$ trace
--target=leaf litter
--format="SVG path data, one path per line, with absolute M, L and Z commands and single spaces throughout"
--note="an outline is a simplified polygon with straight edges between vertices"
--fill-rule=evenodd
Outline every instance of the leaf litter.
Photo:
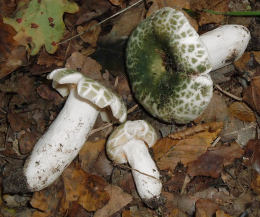
M 148 216 L 226 216 L 239 216 L 246 212 L 250 216 L 259 216 L 259 199 L 260 189 L 259 160 L 258 119 L 260 104 L 258 99 L 259 79 L 259 51 L 251 49 L 231 67 L 227 67 L 218 82 L 222 89 L 228 92 L 238 86 L 237 96 L 242 96 L 242 102 L 222 93 L 217 88 L 209 106 L 202 116 L 195 120 L 192 126 L 172 126 L 175 132 L 168 135 L 164 133 L 151 151 L 161 174 L 164 188 L 162 195 L 164 203 L 156 210 L 151 210 L 142 203 L 136 191 L 129 167 L 114 165 L 108 160 L 105 151 L 105 142 L 113 127 L 106 127 L 102 121 L 98 120 L 95 125 L 95 129 L 82 149 L 79 155 L 58 180 L 46 189 L 29 195 L 3 194 L 0 209 L 1 216 L 37 217 L 68 216 L 74 217 L 105 216 L 143 217 Z M 43 134 L 59 112 L 65 100 L 51 86 L 51 82 L 46 80 L 46 74 L 55 68 L 64 66 L 78 70 L 91 77 L 102 81 L 122 95 L 129 108 L 136 104 L 122 67 L 115 73 L 110 71 L 92 55 L 97 50 L 108 44 L 122 44 L 122 54 L 125 41 L 135 26 L 154 11 L 165 6 L 190 9 L 199 12 L 200 16 L 189 18 L 195 28 L 202 32 L 223 23 L 229 22 L 227 17 L 209 14 L 201 11 L 207 9 L 219 11 L 227 11 L 229 7 L 235 8 L 237 3 L 228 4 L 229 1 L 161 1 L 155 0 L 148 2 L 148 12 L 142 3 L 101 25 L 96 24 L 128 6 L 126 1 L 111 0 L 93 1 L 77 1 L 78 6 L 70 2 L 71 10 L 62 9 L 59 15 L 68 10 L 74 14 L 65 14 L 60 22 L 65 24 L 67 28 L 59 32 L 54 42 L 62 41 L 78 33 L 83 33 L 80 37 L 69 40 L 57 46 L 52 44 L 51 33 L 55 33 L 51 26 L 54 21 L 48 19 L 48 28 L 40 28 L 37 23 L 29 19 L 30 25 L 25 26 L 25 31 L 21 31 L 20 19 L 27 19 L 26 7 L 21 8 L 21 4 L 28 5 L 30 1 L 22 0 L 17 5 L 12 1 L 9 6 L 5 2 L 0 4 L 0 12 L 6 17 L 4 23 L 0 23 L 5 34 L 0 34 L 1 45 L 0 66 L 0 99 L 0 116 L 1 158 L 0 165 L 5 170 L 3 177 L 12 171 L 7 168 L 17 168 L 22 166 L 23 160 L 31 151 L 37 139 Z M 147 119 L 158 129 L 164 128 L 165 124 L 152 119 L 139 107 L 128 114 L 130 120 L 141 118 Z M 37 31 L 39 38 L 31 37 L 31 31 Z M 33 14 L 38 17 L 39 10 L 34 10 Z M 13 23 L 14 30 L 5 23 Z M 119 57 L 112 52 L 108 56 Z M 42 5 L 46 1 L 36 1 Z M 94 25 L 91 31 L 84 32 Z M 45 34 L 42 38 L 38 34 Z

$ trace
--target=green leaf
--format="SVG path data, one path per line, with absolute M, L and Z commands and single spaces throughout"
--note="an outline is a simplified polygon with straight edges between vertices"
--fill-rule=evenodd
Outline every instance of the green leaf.
M 32 0 L 27 4 L 22 1 L 19 1 L 16 14 L 14 18 L 4 18 L 4 23 L 11 25 L 17 32 L 17 34 L 14 39 L 27 47 L 31 55 L 35 55 L 39 52 L 40 48 L 44 45 L 48 53 L 54 54 L 58 47 L 57 44 L 63 37 L 65 26 L 63 19 L 63 14 L 66 12 L 70 13 L 74 13 L 78 11 L 78 6 L 75 2 L 70 2 L 67 0 Z

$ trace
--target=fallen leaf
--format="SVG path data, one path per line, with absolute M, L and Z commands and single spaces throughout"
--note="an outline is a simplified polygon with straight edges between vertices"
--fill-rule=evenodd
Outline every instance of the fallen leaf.
M 242 121 L 251 122 L 257 121 L 256 120 L 254 112 L 244 103 L 242 102 L 233 102 L 229 107 L 229 111 L 233 117 L 237 118 Z
M 32 199 L 30 202 L 31 206 L 38 210 L 39 211 L 37 211 L 33 213 L 33 217 L 37 217 L 46 216 L 50 217 L 53 216 L 57 216 L 61 215 L 61 216 L 65 215 L 65 212 L 62 213 L 60 207 L 62 207 L 62 200 L 64 197 L 63 183 L 62 183 L 61 179 L 58 179 L 55 183 L 48 187 L 40 191 L 36 192 L 34 192 Z
M 214 178 L 218 178 L 223 168 L 223 166 L 226 166 L 230 164 L 235 160 L 233 159 L 239 158 L 243 155 L 244 151 L 241 148 L 237 143 L 232 143 L 231 145 L 227 147 L 225 146 L 221 146 L 213 148 L 209 150 L 200 156 L 194 161 L 189 163 L 188 166 L 188 174 L 193 177 L 196 176 L 209 176 Z
M 198 117 L 195 121 L 197 123 L 204 122 L 208 123 L 209 122 L 217 121 L 217 122 L 221 121 L 224 122 L 228 117 L 228 108 L 222 96 L 218 95 L 219 94 L 214 93 L 212 98 L 209 104 L 206 109 L 202 114 L 202 115 Z
M 70 166 L 64 171 L 62 176 L 64 181 L 64 185 L 66 194 L 66 200 L 70 202 L 76 201 L 83 207 L 88 211 L 95 211 L 103 207 L 109 201 L 110 197 L 107 191 L 104 190 L 107 185 L 104 179 L 99 176 L 89 174 L 83 171 L 82 169 Z
M 74 13 L 78 11 L 78 7 L 76 3 L 62 0 L 51 1 L 51 0 L 32 0 L 25 5 L 23 1 L 19 1 L 18 5 L 16 10 L 17 12 L 14 18 L 4 18 L 4 23 L 11 25 L 18 33 L 13 38 L 21 45 L 25 45 L 29 51 L 31 55 L 35 55 L 39 52 L 40 48 L 44 45 L 48 53 L 54 53 L 58 48 L 57 44 L 62 38 L 65 30 L 65 26 L 63 22 L 63 14 L 66 12 L 70 13 Z M 30 47 L 27 45 L 30 44 Z M 48 8 L 48 10 L 45 9 Z
M 252 52 L 254 56 L 255 61 L 259 64 L 260 64 L 260 51 L 252 51 Z
M 72 202 L 68 211 L 67 216 L 70 217 L 90 217 L 91 215 L 90 213 L 86 211 L 83 207 L 76 202 Z
M 124 1 L 122 0 L 109 0 L 113 5 L 120 6 L 122 5 Z
M 51 89 L 49 85 L 42 84 L 37 87 L 37 92 L 40 97 L 46 100 L 51 101 L 56 105 L 59 105 L 64 102 L 65 99 L 59 94 L 58 93 L 58 92 L 53 89 Z
M 153 151 L 155 160 L 158 166 L 162 170 L 169 170 L 173 171 L 177 164 L 180 162 L 186 166 L 190 162 L 195 160 L 201 155 L 206 152 L 207 148 L 210 147 L 211 143 L 215 140 L 222 130 L 223 124 L 222 122 L 213 122 L 211 123 L 203 124 L 187 129 L 183 131 L 172 134 L 167 137 L 160 139 L 153 147 Z
M 63 57 L 56 55 L 51 55 L 49 54 L 44 50 L 43 49 L 41 53 L 40 51 L 40 54 L 37 60 L 37 64 L 42 65 L 48 67 L 54 66 L 55 67 L 62 67 L 64 63 L 64 57 L 62 56 Z
M 90 141 L 86 141 L 86 142 L 81 149 L 79 153 L 79 159 L 81 163 L 81 168 L 89 172 L 93 167 L 101 151 L 102 152 L 105 148 L 105 146 L 106 140 L 102 139 L 95 142 Z
M 79 52 L 73 52 L 71 56 L 67 59 L 65 67 L 68 68 L 76 70 L 81 71 L 81 73 L 95 80 L 101 81 L 103 79 L 101 73 L 102 66 L 95 60 L 90 57 L 88 57 Z
M 40 136 L 39 132 L 38 134 L 35 130 L 29 132 L 25 131 L 25 133 L 21 135 L 21 137 L 19 139 L 19 147 L 21 154 L 29 154 L 32 150 L 33 148 Z
M 116 19 L 114 20 L 112 29 L 109 33 L 105 35 L 100 38 L 100 42 L 104 44 L 111 44 L 123 39 L 127 39 L 130 34 L 136 26 L 140 23 L 143 18 L 144 8 L 142 7 L 136 7 L 131 9 L 130 9 Z
M 216 213 L 216 217 L 232 217 L 232 216 L 227 214 L 222 210 L 217 210 Z
M 223 130 L 220 136 L 221 136 L 221 141 L 226 142 L 228 142 L 234 140 L 240 145 L 243 147 L 244 146 L 245 146 L 250 139 L 254 139 L 256 135 L 256 129 L 257 125 L 256 122 L 245 122 L 238 119 L 234 118 L 232 116 L 225 122 Z
M 26 118 L 26 115 L 13 113 L 11 112 L 9 112 L 7 116 L 8 118 L 8 120 L 12 129 L 17 132 L 22 131 L 20 130 L 25 130 L 30 127 L 31 124 L 29 120 L 28 122 L 28 118 Z
M 154 214 L 154 211 L 148 208 L 144 207 L 141 207 L 141 206 L 137 208 L 135 207 L 130 207 L 130 210 L 124 210 L 122 214 L 122 217 L 152 217 L 157 216 L 155 212 Z
M 255 193 L 258 193 L 256 194 L 260 195 L 260 173 L 254 172 L 253 175 L 252 179 L 253 177 L 253 179 L 251 183 L 251 187 Z
M 0 47 L 0 79 L 6 76 L 12 72 L 19 67 L 26 64 L 27 63 L 26 54 L 26 49 L 24 46 L 20 46 L 18 42 L 17 42 L 12 38 L 14 37 L 16 33 L 14 29 L 10 26 L 6 24 L 3 23 L 3 19 L 0 15 L 0 30 L 1 28 L 0 35 L 0 42 L 1 46 Z
M 218 209 L 218 205 L 214 202 L 212 200 L 206 199 L 200 199 L 196 201 L 196 217 L 211 217 L 215 214 Z
M 253 58 L 253 54 L 252 56 L 251 52 L 246 52 L 241 56 L 243 57 L 241 57 L 236 61 L 234 63 L 235 68 L 241 73 L 244 73 L 250 71 L 250 60 L 251 62 Z
M 94 217 L 105 217 L 113 215 L 115 213 L 124 207 L 132 201 L 132 196 L 122 191 L 122 189 L 117 186 L 109 185 L 105 187 L 105 191 L 109 193 L 110 199 L 108 203 L 103 207 L 95 212 Z
M 212 10 L 222 12 L 227 12 L 228 10 L 228 6 L 229 0 L 201 0 L 199 1 L 195 0 L 191 0 L 191 6 L 192 10 L 195 10 L 202 11 L 203 12 L 200 12 L 199 25 L 201 26 L 205 24 L 212 23 L 214 23 L 219 24 L 223 22 L 225 17 L 224 15 L 216 15 L 204 12 L 201 10 L 205 9 L 208 10 Z
M 245 154 L 248 159 L 249 163 L 248 164 L 256 171 L 260 174 L 260 140 L 256 139 L 251 139 L 247 144 L 245 148 Z
M 101 31 L 101 27 L 102 26 L 98 25 L 98 22 L 94 20 L 91 21 L 83 26 L 78 26 L 77 29 L 78 34 L 81 34 L 80 37 L 84 42 L 89 43 L 92 47 L 96 47 L 98 38 Z M 86 33 L 83 33 L 84 32 Z
M 247 103 L 260 114 L 260 76 L 256 76 L 252 78 L 250 85 L 245 91 L 243 96 L 243 100 Z
M 15 10 L 17 5 L 16 4 L 16 0 L 4 0 L 0 1 L 0 14 L 2 14 L 4 16 L 11 16 Z

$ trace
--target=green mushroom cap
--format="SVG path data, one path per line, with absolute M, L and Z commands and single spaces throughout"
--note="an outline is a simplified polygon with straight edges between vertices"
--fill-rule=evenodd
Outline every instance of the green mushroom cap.
M 166 122 L 186 123 L 192 121 L 202 113 L 207 106 L 212 96 L 212 92 L 213 86 L 211 78 L 208 74 L 212 68 L 209 61 L 207 51 L 203 44 L 200 40 L 198 35 L 182 12 L 176 10 L 172 8 L 167 7 L 159 10 L 149 17 L 140 23 L 130 36 L 127 46 L 126 65 L 133 92 L 138 101 L 142 104 L 144 108 L 154 116 Z

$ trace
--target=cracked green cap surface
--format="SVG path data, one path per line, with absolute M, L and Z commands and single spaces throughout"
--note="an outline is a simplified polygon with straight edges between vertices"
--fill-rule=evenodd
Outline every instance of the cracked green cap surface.
M 60 68 L 62 69 L 57 69 L 53 71 L 48 75 L 48 79 L 53 79 L 53 87 L 63 96 L 68 96 L 70 89 L 69 84 L 76 85 L 77 90 L 77 94 L 84 99 L 88 100 L 90 102 L 94 105 L 100 108 L 110 107 L 113 115 L 116 118 L 121 122 L 125 122 L 127 114 L 126 106 L 120 96 L 119 96 L 111 90 L 100 83 L 84 75 L 79 72 L 69 69 L 65 68 Z
M 154 116 L 166 122 L 186 123 L 192 121 L 202 113 L 207 106 L 212 96 L 213 86 L 211 78 L 208 74 L 212 67 L 211 67 L 206 49 L 200 40 L 198 35 L 182 12 L 167 7 L 159 10 L 140 23 L 130 36 L 127 46 L 126 65 L 133 92 L 138 101 L 142 104 L 144 108 Z

